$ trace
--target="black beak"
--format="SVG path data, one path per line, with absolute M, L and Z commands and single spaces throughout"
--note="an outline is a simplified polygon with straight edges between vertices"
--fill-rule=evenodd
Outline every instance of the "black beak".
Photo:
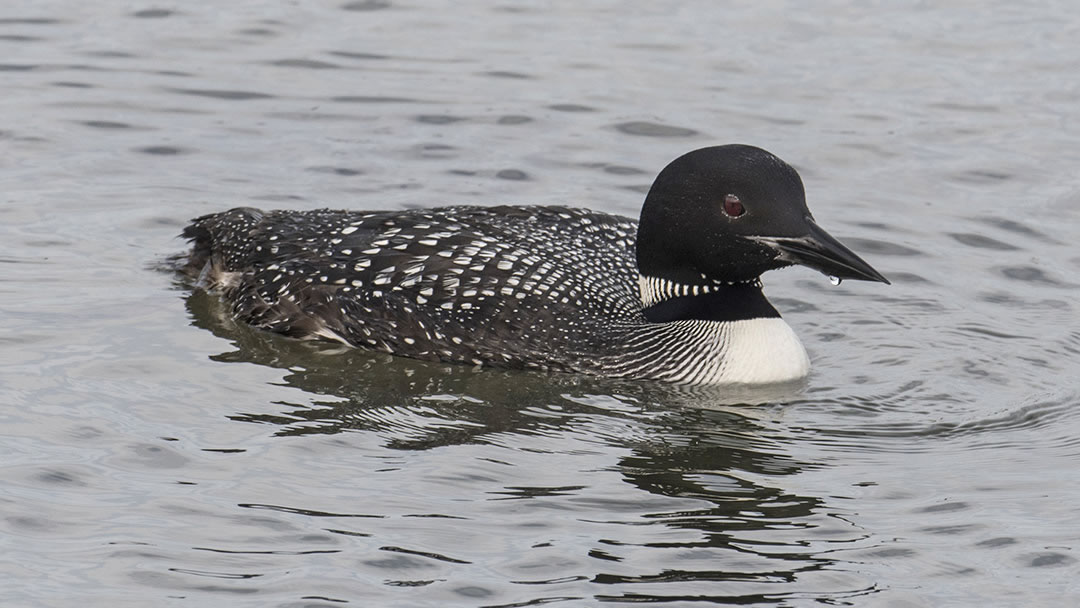
M 809 224 L 809 232 L 803 237 L 776 237 L 766 238 L 760 237 L 756 239 L 779 251 L 781 260 L 810 267 L 832 277 L 847 279 L 875 281 L 891 284 L 886 278 L 811 220 Z

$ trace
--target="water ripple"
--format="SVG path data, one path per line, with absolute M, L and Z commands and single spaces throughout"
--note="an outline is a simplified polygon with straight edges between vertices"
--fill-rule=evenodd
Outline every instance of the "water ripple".
M 1020 249 L 1011 244 L 988 237 L 984 235 L 972 233 L 950 233 L 949 236 L 962 244 L 972 248 L 987 249 L 998 251 L 1012 251 Z
M 964 420 L 940 420 L 941 413 L 926 410 L 927 422 L 908 420 L 898 421 L 889 416 L 879 415 L 890 407 L 911 407 L 910 399 L 898 399 L 899 394 L 869 399 L 817 402 L 816 407 L 826 407 L 839 411 L 864 411 L 864 421 L 847 424 L 843 428 L 798 427 L 800 432 L 812 435 L 811 440 L 830 447 L 854 451 L 866 451 L 929 452 L 939 450 L 941 440 L 959 442 L 957 447 L 962 450 L 995 449 L 1007 444 L 1020 449 L 1071 448 L 1080 442 L 1067 435 L 1056 436 L 1045 432 L 1059 426 L 1076 415 L 1078 399 L 1077 395 L 1047 397 L 1002 411 L 993 415 Z M 1031 444 L 1026 431 L 1041 431 L 1039 444 Z M 949 400 L 946 396 L 925 395 L 918 400 L 930 405 L 934 399 Z M 916 441 L 896 442 L 895 439 L 911 439 Z
M 662 138 L 692 137 L 700 134 L 692 129 L 644 121 L 633 121 L 614 125 L 615 129 L 620 132 L 629 135 Z
M 153 8 L 151 9 L 145 9 L 134 12 L 132 16 L 137 18 L 156 19 L 171 17 L 177 14 L 176 12 L 168 9 L 159 9 Z
M 187 89 L 175 88 L 170 90 L 171 92 L 186 95 L 204 97 L 222 100 L 235 101 L 243 101 L 261 99 L 270 99 L 276 96 L 260 92 L 237 90 L 211 89 Z
M 318 70 L 331 69 L 340 69 L 341 66 L 328 62 L 308 59 L 283 59 L 266 62 L 270 65 L 282 67 Z

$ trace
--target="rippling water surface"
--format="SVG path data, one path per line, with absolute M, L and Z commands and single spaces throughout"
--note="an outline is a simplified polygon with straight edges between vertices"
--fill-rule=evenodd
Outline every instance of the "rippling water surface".
M 941 6 L 923 2 L 800 4 L 455 3 L 387 1 L 170 3 L 9 0 L 0 11 L 0 593 L 10 606 L 399 606 L 662 605 L 1063 606 L 1080 602 L 1080 322 L 1080 210 L 1080 12 L 1069 2 Z M 279 339 L 234 325 L 214 297 L 192 292 L 162 267 L 186 245 L 175 237 L 188 218 L 233 206 L 395 208 L 472 202 L 567 203 L 634 215 L 655 172 L 685 150 L 725 142 L 756 143 L 800 169 L 817 219 L 893 280 L 893 285 L 830 282 L 804 268 L 768 274 L 765 289 L 810 349 L 815 369 L 804 390 L 741 393 L 429 364 Z

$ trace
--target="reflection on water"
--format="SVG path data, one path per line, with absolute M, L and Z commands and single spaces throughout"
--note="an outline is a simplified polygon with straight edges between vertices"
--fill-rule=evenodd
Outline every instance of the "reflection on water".
M 724 409 L 727 405 L 746 406 L 794 399 L 804 388 L 803 382 L 760 387 L 694 387 L 620 380 L 568 374 L 513 371 L 414 360 L 321 342 L 302 342 L 268 334 L 234 322 L 218 297 L 196 288 L 186 300 L 194 324 L 231 341 L 237 349 L 210 357 L 215 361 L 252 363 L 288 370 L 282 382 L 307 394 L 336 399 L 316 401 L 314 409 L 306 407 L 290 413 L 295 421 L 254 413 L 239 418 L 286 425 L 281 434 L 331 433 L 352 429 L 423 433 L 429 421 L 436 436 L 395 445 L 402 448 L 415 449 L 475 441 L 477 433 L 528 432 L 549 422 L 532 410 L 546 408 L 552 401 L 573 403 L 552 416 L 556 419 L 573 416 L 577 407 L 585 408 L 591 397 L 608 395 L 635 406 L 654 402 L 673 407 Z
M 501 480 L 502 488 L 488 492 L 497 500 L 550 500 L 589 531 L 587 554 L 593 564 L 531 584 L 584 581 L 597 585 L 592 597 L 599 601 L 700 601 L 781 604 L 800 593 L 789 588 L 814 587 L 817 574 L 849 586 L 827 593 L 835 599 L 875 592 L 875 585 L 854 575 L 837 575 L 845 567 L 832 557 L 830 548 L 866 545 L 867 534 L 847 522 L 821 497 L 790 492 L 783 479 L 820 466 L 793 458 L 782 441 L 771 436 L 770 410 L 732 404 L 738 397 L 709 387 L 684 387 L 568 375 L 521 372 L 430 363 L 325 344 L 284 339 L 233 323 L 218 298 L 197 289 L 186 298 L 194 323 L 230 341 L 235 349 L 212 357 L 215 361 L 258 364 L 286 370 L 281 383 L 315 398 L 298 403 L 280 402 L 273 412 L 240 412 L 229 417 L 233 420 L 274 425 L 279 437 L 362 431 L 378 434 L 388 449 L 427 450 L 471 444 L 522 447 L 532 437 L 558 439 L 576 435 L 588 442 L 629 448 L 611 469 L 643 495 L 614 497 L 599 495 L 586 485 L 546 485 L 531 475 Z M 243 504 L 239 506 L 316 517 L 384 517 L 363 512 L 327 513 L 287 505 Z M 743 396 L 758 404 L 801 395 L 802 385 L 744 392 Z M 390 546 L 381 550 L 454 564 L 471 563 L 448 554 Z M 453 527 L 460 517 L 448 512 L 431 515 Z M 670 561 L 679 567 L 656 569 L 653 560 Z M 338 534 L 369 536 L 373 533 L 333 529 Z M 432 584 L 430 580 L 399 580 L 396 584 Z M 555 443 L 543 452 L 558 453 L 566 448 Z M 649 498 L 649 494 L 676 502 L 677 506 Z M 514 453 L 498 456 L 513 461 Z

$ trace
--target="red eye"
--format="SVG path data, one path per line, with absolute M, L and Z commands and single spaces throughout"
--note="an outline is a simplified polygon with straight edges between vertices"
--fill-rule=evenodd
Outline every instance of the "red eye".
M 739 217 L 745 213 L 745 209 L 738 196 L 733 194 L 729 194 L 724 197 L 723 209 L 726 215 L 733 218 Z

